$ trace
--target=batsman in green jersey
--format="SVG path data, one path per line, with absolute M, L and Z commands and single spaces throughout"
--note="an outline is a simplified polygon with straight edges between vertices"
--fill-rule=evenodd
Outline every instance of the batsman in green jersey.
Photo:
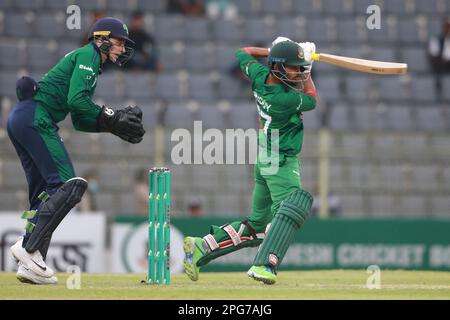
M 309 214 L 313 200 L 311 194 L 302 189 L 300 177 L 300 162 L 298 158 L 303 143 L 303 112 L 313 110 L 316 106 L 316 90 L 311 77 L 312 55 L 315 51 L 315 44 L 310 42 L 298 43 L 279 36 L 272 44 L 271 48 L 248 47 L 237 50 L 236 57 L 242 71 L 251 81 L 259 117 L 260 129 L 258 140 L 259 152 L 254 172 L 255 182 L 251 215 L 243 221 L 237 221 L 221 226 L 212 226 L 209 234 L 203 237 L 186 237 L 184 246 L 185 256 L 184 265 L 186 274 L 193 281 L 198 280 L 200 268 L 213 259 L 245 247 L 260 246 L 252 266 L 247 275 L 256 280 L 269 284 L 275 283 L 278 269 L 297 231 L 301 228 Z M 269 67 L 259 63 L 256 59 L 268 57 Z
M 88 186 L 88 181 L 80 177 L 76 177 L 70 157 L 58 132 L 58 123 L 70 115 L 75 129 L 87 132 L 109 132 L 131 143 L 140 143 L 145 132 L 142 123 L 142 111 L 137 107 L 129 107 L 117 110 L 95 104 L 92 100 L 102 65 L 108 60 L 121 67 L 131 56 L 132 48 L 128 45 L 133 43 L 128 37 L 128 29 L 122 21 L 109 17 L 98 20 L 91 29 L 89 36 L 90 43 L 67 54 L 37 83 L 29 77 L 24 77 L 17 82 L 16 91 L 19 100 L 8 117 L 7 128 L 8 134 L 24 169 L 28 185 L 30 208 L 21 216 L 28 220 L 25 234 L 11 247 L 11 251 L 18 264 L 17 278 L 22 282 L 37 284 L 56 284 L 57 280 L 53 270 L 46 265 L 45 261 L 52 234 L 67 214 L 81 199 Z

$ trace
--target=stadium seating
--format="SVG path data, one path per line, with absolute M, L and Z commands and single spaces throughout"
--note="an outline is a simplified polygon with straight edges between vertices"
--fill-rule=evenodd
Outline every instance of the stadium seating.
M 148 12 L 157 13 L 162 13 L 166 10 L 167 2 L 166 0 L 158 0 L 150 1 L 142 0 L 138 0 L 138 9 Z
M 343 105 L 337 104 L 330 107 L 329 116 L 329 127 L 334 130 L 347 130 L 351 127 L 350 124 L 351 119 L 350 121 L 349 109 L 350 109 L 347 105 Z
M 79 46 L 80 38 L 88 30 L 94 10 L 100 9 L 129 21 L 130 14 L 137 9 L 144 11 L 148 30 L 156 38 L 156 48 L 162 69 L 158 72 L 133 72 L 116 68 L 106 69 L 98 79 L 95 100 L 115 108 L 135 104 L 142 107 L 146 134 L 142 143 L 135 147 L 109 134 L 82 134 L 74 132 L 69 117 L 61 124 L 61 133 L 76 169 L 81 174 L 92 167 L 98 169 L 101 185 L 97 200 L 98 207 L 112 215 L 132 211 L 133 199 L 131 193 L 135 169 L 152 166 L 157 158 L 171 164 L 171 133 L 178 127 L 192 130 L 193 120 L 202 120 L 203 129 L 216 128 L 223 132 L 227 128 L 258 129 L 257 111 L 249 82 L 240 76 L 235 57 L 236 49 L 245 46 L 268 46 L 277 35 L 286 36 L 298 41 L 315 41 L 319 51 L 382 61 L 401 61 L 409 64 L 409 75 L 380 77 L 361 74 L 318 62 L 314 63 L 313 74 L 320 101 L 316 110 L 304 114 L 305 138 L 302 153 L 302 182 L 305 189 L 315 193 L 318 187 L 319 133 L 325 117 L 330 133 L 329 153 L 330 157 L 329 179 L 331 190 L 340 197 L 342 217 L 444 217 L 449 213 L 450 110 L 450 76 L 444 75 L 442 79 L 442 96 L 436 92 L 435 79 L 427 59 L 427 39 L 441 32 L 441 22 L 436 18 L 450 10 L 450 2 L 441 0 L 356 0 L 280 0 L 229 0 L 239 11 L 235 19 L 184 16 L 166 12 L 168 0 L 81 0 L 76 2 L 82 9 L 82 29 L 68 31 L 65 25 L 66 8 L 75 1 L 63 0 L 2 0 L 0 4 L 0 185 L 0 202 L 5 210 L 16 209 L 26 187 L 22 170 L 5 131 L 6 116 L 15 100 L 14 86 L 19 75 L 28 74 L 38 79 L 66 54 Z M 231 166 L 183 165 L 170 167 L 173 173 L 174 212 L 183 216 L 190 199 L 201 198 L 207 214 L 240 216 L 250 214 L 253 183 L 253 166 L 235 165 Z M 366 26 L 368 5 L 380 5 L 382 16 L 381 29 L 369 30 Z M 154 132 L 164 127 L 161 150 Z
M 4 42 L 0 44 L 0 65 L 3 70 L 16 70 L 23 65 L 25 57 L 24 56 L 24 51 L 19 44 L 12 41 L 7 41 L 9 42 Z

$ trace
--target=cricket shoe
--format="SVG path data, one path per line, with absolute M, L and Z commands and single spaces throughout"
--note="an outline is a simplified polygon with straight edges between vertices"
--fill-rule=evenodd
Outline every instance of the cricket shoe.
M 20 237 L 18 241 L 14 245 L 10 247 L 10 249 L 15 259 L 21 263 L 28 269 L 38 275 L 42 277 L 50 278 L 54 275 L 54 271 L 49 267 L 45 263 L 41 254 L 38 249 L 32 253 L 28 253 L 22 246 L 23 237 Z
M 50 285 L 57 284 L 58 280 L 56 276 L 48 277 L 43 277 L 36 274 L 32 271 L 26 268 L 23 264 L 19 262 L 18 270 L 16 276 L 19 281 L 23 283 L 34 284 L 39 285 L 52 284 Z
M 253 266 L 247 272 L 248 276 L 252 278 L 257 281 L 260 281 L 266 284 L 270 285 L 275 283 L 277 277 L 273 270 L 268 266 Z
M 189 278 L 193 281 L 197 281 L 199 277 L 199 273 L 200 269 L 197 265 L 198 260 L 206 254 L 202 246 L 203 239 L 198 237 L 186 237 L 184 241 L 184 253 L 185 251 L 184 266 L 185 272 Z

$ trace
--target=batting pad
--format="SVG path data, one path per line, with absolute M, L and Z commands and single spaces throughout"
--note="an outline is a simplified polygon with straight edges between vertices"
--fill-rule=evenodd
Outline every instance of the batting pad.
M 255 247 L 260 245 L 263 240 L 264 239 L 251 239 L 253 240 L 242 241 L 240 244 L 236 245 L 231 245 L 225 248 L 219 248 L 210 252 L 206 254 L 198 260 L 197 265 L 199 267 L 201 267 L 205 265 L 211 261 L 219 257 L 230 253 L 241 249 L 247 247 Z
M 76 177 L 69 180 L 65 183 L 45 202 L 37 213 L 38 218 L 30 237 L 25 246 L 26 250 L 31 253 L 39 249 L 48 242 L 52 234 L 57 227 L 67 214 L 76 204 L 80 202 L 82 197 L 88 186 L 88 182 L 80 177 Z
M 308 192 L 299 189 L 291 193 L 281 204 L 279 210 L 275 216 L 268 232 L 263 242 L 258 251 L 253 264 L 257 266 L 264 265 L 269 265 L 276 269 L 281 263 L 289 247 L 293 240 L 296 233 L 303 225 L 309 214 L 313 201 L 313 197 Z

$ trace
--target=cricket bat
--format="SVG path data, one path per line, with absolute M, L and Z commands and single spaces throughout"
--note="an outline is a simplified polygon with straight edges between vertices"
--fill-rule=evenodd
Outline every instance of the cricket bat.
M 394 75 L 402 75 L 407 73 L 407 64 L 403 63 L 386 62 L 382 61 L 368 60 L 348 57 L 340 56 L 324 53 L 315 53 L 311 56 L 314 61 L 318 61 L 344 68 L 358 71 L 362 72 L 375 74 Z

